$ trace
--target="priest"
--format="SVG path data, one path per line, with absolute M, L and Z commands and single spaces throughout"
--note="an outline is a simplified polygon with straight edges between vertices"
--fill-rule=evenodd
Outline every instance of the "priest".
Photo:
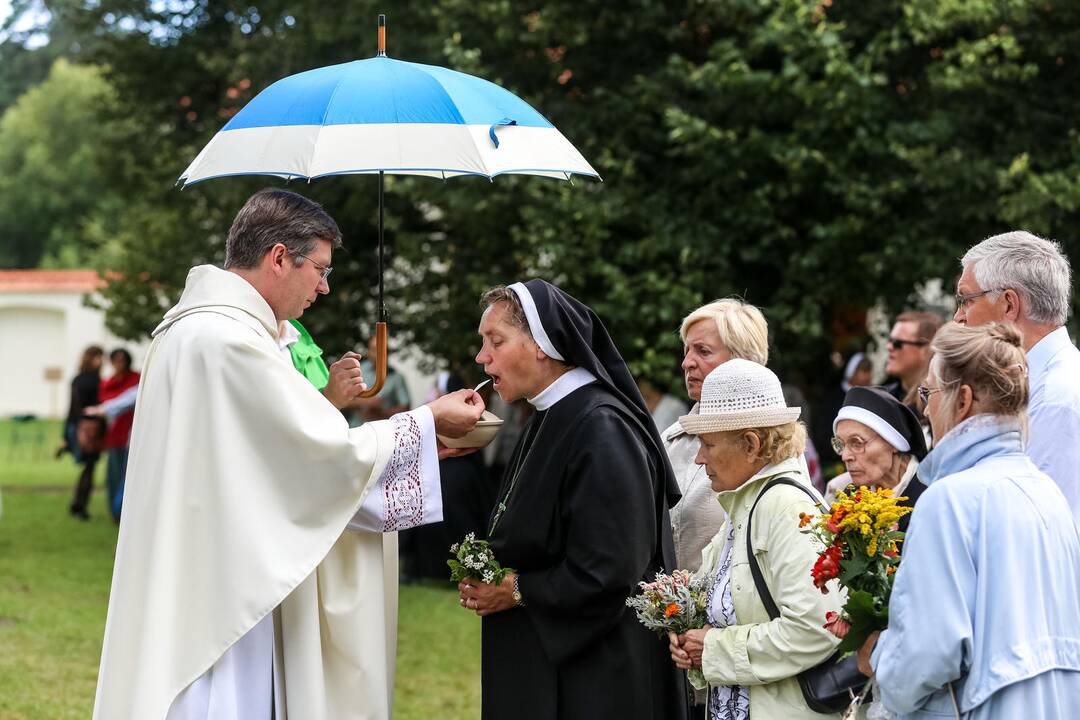
M 341 413 L 282 355 L 279 323 L 299 316 L 328 288 L 332 251 L 342 243 L 338 226 L 318 204 L 283 189 L 254 194 L 238 214 L 228 234 L 225 270 L 203 265 L 190 270 L 182 297 L 154 332 L 137 401 L 127 477 L 126 504 L 119 535 L 94 714 L 99 720 L 255 720 L 389 718 L 394 636 L 388 625 L 388 592 L 378 534 L 442 519 L 437 458 L 451 452 L 438 447 L 436 433 L 459 437 L 473 427 L 484 409 L 481 398 L 467 389 L 406 413 L 350 431 Z M 366 387 L 355 357 L 335 377 L 336 390 L 354 397 Z
M 497 561 L 515 570 L 500 586 L 467 579 L 459 585 L 461 605 L 482 615 L 482 720 L 592 720 L 599 717 L 626 720 L 684 719 L 686 696 L 683 674 L 669 664 L 662 640 L 642 627 L 624 603 L 642 580 L 651 580 L 657 571 L 675 569 L 669 510 L 680 494 L 656 428 L 629 371 L 598 317 L 586 306 L 545 281 L 537 279 L 488 291 L 479 330 L 483 345 L 476 359 L 493 381 L 494 390 L 507 402 L 525 398 L 535 409 L 508 466 L 489 523 L 489 540 Z

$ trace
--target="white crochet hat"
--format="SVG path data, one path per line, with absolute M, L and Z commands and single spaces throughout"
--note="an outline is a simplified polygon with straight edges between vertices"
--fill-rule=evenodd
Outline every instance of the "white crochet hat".
M 774 373 L 763 365 L 743 359 L 733 359 L 723 363 L 710 372 L 703 382 L 698 413 L 680 417 L 679 422 L 687 433 L 695 435 L 706 433 L 777 426 L 798 420 L 802 408 L 787 406 L 782 391 L 780 381 Z

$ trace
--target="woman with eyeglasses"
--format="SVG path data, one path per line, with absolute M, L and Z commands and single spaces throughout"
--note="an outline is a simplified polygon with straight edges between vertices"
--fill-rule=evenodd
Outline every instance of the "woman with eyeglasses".
M 839 492 L 850 485 L 893 489 L 894 496 L 906 497 L 902 505 L 913 507 L 925 487 L 918 479 L 917 472 L 920 462 L 928 453 L 921 425 L 911 409 L 882 388 L 852 387 L 845 396 L 844 402 L 833 423 L 832 448 L 843 461 L 847 471 L 828 483 L 825 496 L 826 502 L 831 503 Z M 911 515 L 901 518 L 900 529 L 906 531 Z
M 876 676 L 884 707 L 902 718 L 963 717 L 972 720 L 996 718 L 1075 718 L 1080 684 L 1080 542 L 1069 506 L 1057 485 L 1033 464 L 1024 450 L 1028 396 L 1027 366 L 1019 332 L 1010 325 L 961 326 L 951 322 L 938 333 L 933 343 L 935 355 L 921 392 L 925 399 L 936 445 L 920 465 L 920 478 L 928 485 L 912 518 L 891 598 L 888 629 L 869 638 L 859 653 L 860 669 Z

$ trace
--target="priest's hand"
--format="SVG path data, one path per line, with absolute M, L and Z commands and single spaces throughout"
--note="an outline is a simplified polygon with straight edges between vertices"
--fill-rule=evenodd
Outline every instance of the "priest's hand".
M 336 362 L 329 367 L 329 380 L 322 392 L 327 399 L 336 407 L 340 409 L 350 406 L 359 394 L 367 389 L 360 366 L 360 355 L 354 352 L 347 352 Z
M 669 632 L 669 647 L 673 661 L 678 668 L 685 670 L 701 668 L 704 638 L 708 631 L 712 629 L 711 625 L 706 625 L 702 628 L 688 631 L 682 635 L 677 635 Z
M 463 389 L 455 392 L 446 394 L 431 402 L 428 406 L 433 415 L 436 433 L 452 438 L 462 437 L 472 430 L 481 417 L 485 408 L 482 397 L 473 390 Z
M 510 609 L 515 606 L 516 602 L 513 597 L 515 574 L 511 573 L 498 585 L 487 584 L 472 578 L 466 578 L 459 584 L 460 602 L 463 607 L 475 611 L 477 615 L 482 617 Z

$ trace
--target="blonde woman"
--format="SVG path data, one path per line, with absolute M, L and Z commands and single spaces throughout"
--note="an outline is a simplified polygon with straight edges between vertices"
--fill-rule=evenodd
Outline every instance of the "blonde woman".
M 812 489 L 801 458 L 805 444 L 805 428 L 797 421 L 801 409 L 786 406 L 778 379 L 770 370 L 749 360 L 733 359 L 714 369 L 703 382 L 699 413 L 681 418 L 682 427 L 701 441 L 696 463 L 702 465 L 728 519 L 704 550 L 698 574 L 713 577 L 705 628 L 669 638 L 673 662 L 682 669 L 700 668 L 709 686 L 708 711 L 709 720 L 795 720 L 828 717 L 809 709 L 795 676 L 821 663 L 833 653 L 839 640 L 822 627 L 826 613 L 838 611 L 843 600 L 838 592 L 823 594 L 809 580 L 819 549 L 808 535 L 799 532 L 798 513 L 817 513 L 818 494 Z M 755 586 L 748 558 L 748 542 L 779 616 L 773 620 Z M 777 478 L 790 479 L 803 487 L 770 483 Z
M 712 370 L 724 362 L 738 358 L 765 365 L 768 359 L 768 336 L 766 319 L 758 308 L 734 297 L 714 301 L 696 309 L 683 320 L 680 330 L 685 352 L 682 365 L 687 393 L 695 404 L 688 413 L 695 416 L 699 411 L 702 383 Z M 677 565 L 681 569 L 697 570 L 702 550 L 715 534 L 724 520 L 724 513 L 717 503 L 704 468 L 695 462 L 699 449 L 698 437 L 686 431 L 678 421 L 660 432 L 683 497 L 671 510 Z
M 876 675 L 883 705 L 902 718 L 961 717 L 976 720 L 1003 718 L 1063 719 L 1076 717 L 1080 688 L 1080 546 L 1068 503 L 1057 485 L 1034 465 L 1023 449 L 1028 395 L 1027 367 L 1019 332 L 1010 325 L 967 327 L 950 322 L 935 336 L 929 375 L 920 390 L 932 428 L 935 446 L 919 467 L 920 477 L 928 486 L 913 514 L 891 600 L 888 628 L 878 637 L 871 636 L 860 652 L 860 668 Z

